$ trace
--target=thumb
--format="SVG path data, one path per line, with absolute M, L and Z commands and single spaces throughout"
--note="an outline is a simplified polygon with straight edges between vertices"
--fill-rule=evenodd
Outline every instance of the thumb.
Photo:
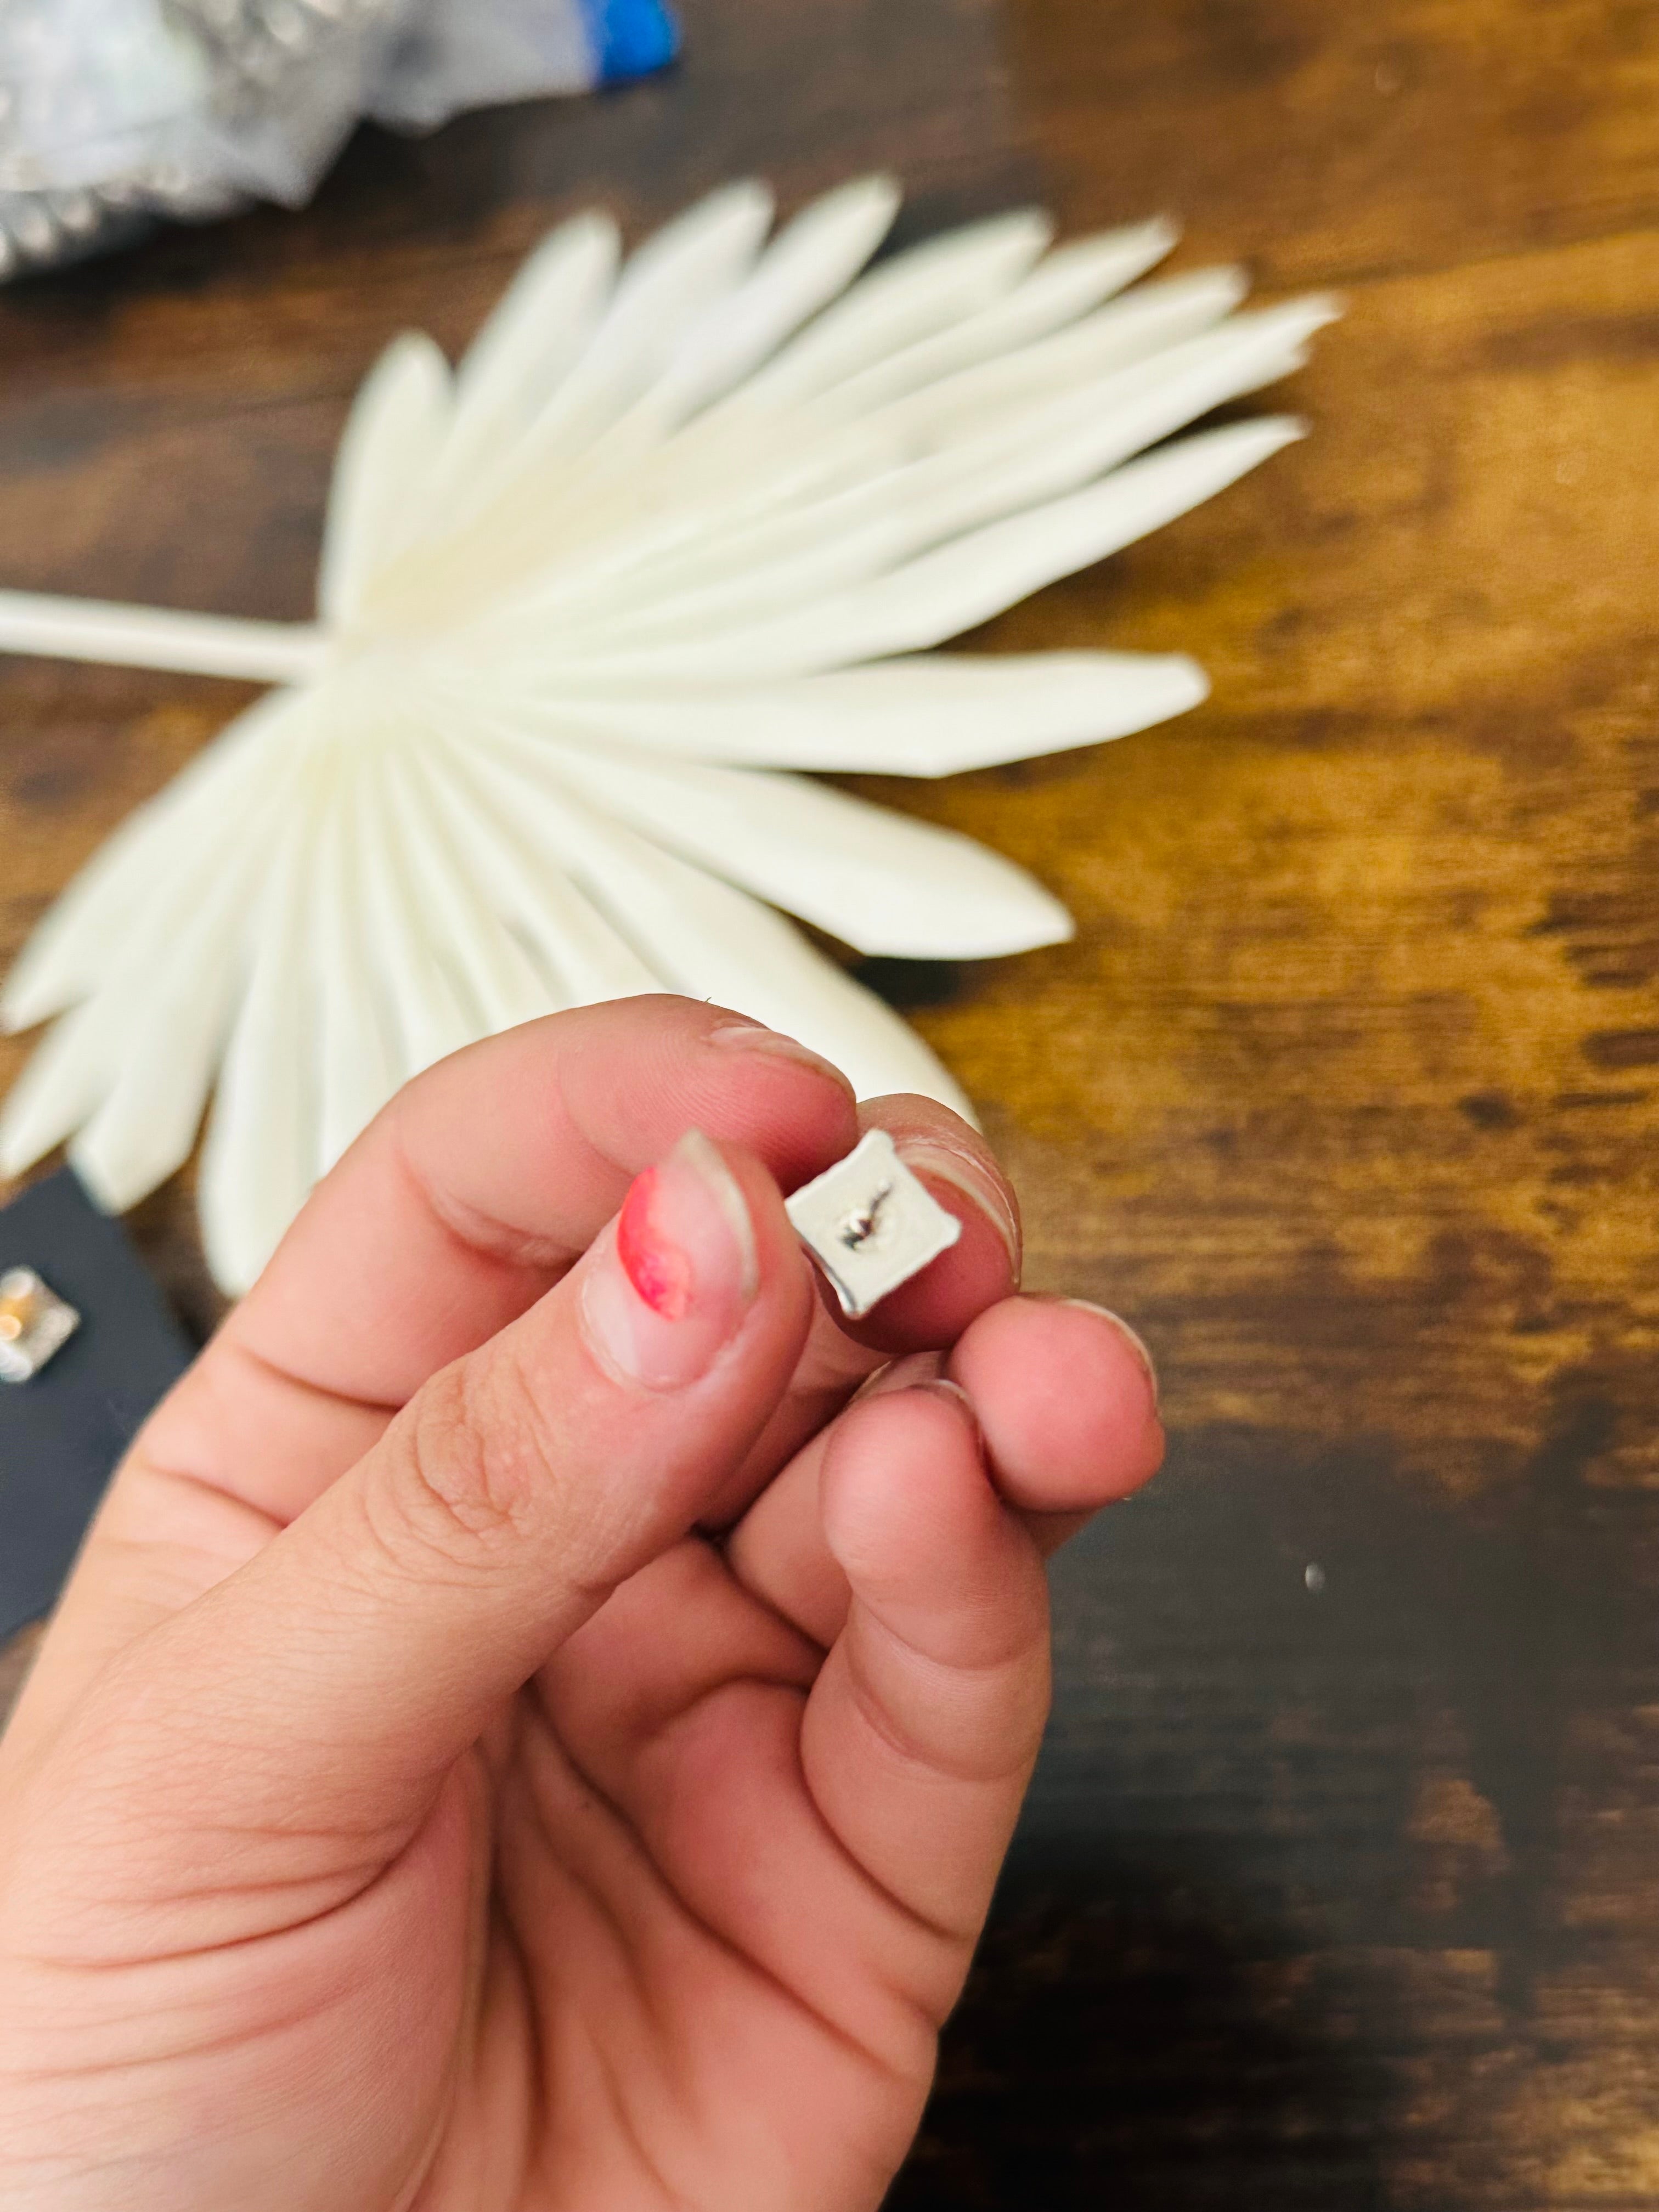
M 243 1568 L 138 1644 L 117 1667 L 140 1693 L 143 1726 L 126 1732 L 154 1746 L 145 1769 L 168 1808 L 186 1807 L 192 1828 L 386 1837 L 389 1853 L 429 1807 L 441 1779 L 505 1702 L 617 1585 L 691 1527 L 775 1409 L 805 1341 L 814 1293 L 775 1183 L 752 1156 L 720 1149 L 695 1132 L 633 1186 L 620 1214 L 572 1271 L 525 1316 L 423 1387 L 362 1461 Z

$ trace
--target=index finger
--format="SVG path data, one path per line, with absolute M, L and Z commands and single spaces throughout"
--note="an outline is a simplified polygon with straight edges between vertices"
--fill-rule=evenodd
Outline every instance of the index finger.
M 581 1254 L 618 1206 L 634 1176 L 661 1158 L 689 1127 L 754 1151 L 786 1189 L 835 1158 L 857 1133 L 851 1086 L 825 1060 L 730 1011 L 678 997 L 651 995 L 568 1011 L 501 1034 L 438 1064 L 404 1089 L 317 1190 L 267 1270 L 228 1322 L 226 1334 L 284 1371 L 336 1395 L 400 1405 L 439 1367 L 473 1349 L 527 1308 Z
M 853 1091 L 837 1070 L 792 1041 L 705 1003 L 659 995 L 564 1012 L 493 1037 L 433 1066 L 399 1093 L 315 1191 L 264 1273 L 147 1429 L 142 1449 L 149 1462 L 213 1485 L 285 1524 L 372 1445 L 386 1421 L 429 1377 L 521 1316 L 568 1269 L 618 1207 L 633 1176 L 666 1154 L 689 1127 L 754 1152 L 786 1189 L 822 1170 L 857 1139 Z

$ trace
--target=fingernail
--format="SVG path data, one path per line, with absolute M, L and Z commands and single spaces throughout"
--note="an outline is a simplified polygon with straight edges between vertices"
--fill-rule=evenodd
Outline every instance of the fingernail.
M 848 1078 L 832 1062 L 793 1037 L 758 1024 L 727 1024 L 710 1032 L 706 1042 L 726 1050 L 751 1053 L 795 1062 L 830 1078 L 851 1096 L 854 1088 Z
M 944 1398 L 956 1406 L 966 1417 L 973 1431 L 976 1442 L 983 1446 L 983 1433 L 976 1409 L 970 1396 L 962 1386 L 947 1377 L 940 1376 L 919 1381 L 907 1387 Z
M 1096 1303 L 1079 1298 L 1066 1297 L 1058 1303 L 1094 1315 L 1108 1322 L 1125 1339 L 1138 1358 L 1145 1370 L 1151 1386 L 1155 1410 L 1159 1405 L 1159 1383 L 1155 1363 L 1148 1346 L 1133 1328 L 1118 1314 Z
M 962 1194 L 991 1222 L 1006 1248 L 1014 1285 L 1019 1283 L 1022 1266 L 1022 1238 L 1018 1218 L 1002 1187 L 988 1175 L 978 1161 L 931 1139 L 895 1139 L 898 1157 L 914 1172 L 939 1180 Z
M 720 1152 L 696 1130 L 688 1133 L 663 1162 L 637 1177 L 584 1283 L 580 1307 L 590 1339 L 604 1363 L 615 1372 L 653 1391 L 685 1388 L 708 1372 L 738 1330 L 759 1285 L 754 1231 L 745 1199 Z

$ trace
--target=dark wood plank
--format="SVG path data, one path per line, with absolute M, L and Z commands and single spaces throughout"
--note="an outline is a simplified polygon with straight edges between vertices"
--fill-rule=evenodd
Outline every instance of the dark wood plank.
M 1395 1438 L 1414 1471 L 1462 1490 L 1510 1478 L 1587 1397 L 1610 1407 L 1594 1479 L 1640 1481 L 1653 1472 L 1651 1215 L 1659 936 L 1654 927 L 1656 626 L 1644 580 L 1656 511 L 1650 483 L 1629 464 L 1652 416 L 1643 334 L 1659 330 L 1659 255 L 1625 239 L 1361 286 L 1291 397 L 1313 418 L 1312 438 L 1203 513 L 1001 622 L 996 641 L 1030 647 L 1075 638 L 1198 651 L 1216 679 L 1212 703 L 1176 725 L 1098 753 L 952 783 L 932 804 L 951 821 L 1009 848 L 1060 886 L 1080 919 L 1076 944 L 979 976 L 925 1023 L 999 1121 L 1024 1177 L 1041 1270 L 1127 1297 L 1161 1350 L 1176 1419 L 1256 1422 L 1335 1439 L 1359 1430 Z
M 948 2050 L 931 2127 L 894 2201 L 904 2206 L 1256 2203 L 1519 2207 L 1659 2202 L 1654 1725 L 1659 1709 L 1654 1277 L 1656 623 L 1646 582 L 1656 507 L 1644 467 L 1659 321 L 1651 161 L 1659 20 L 1615 9 L 1322 11 L 1297 4 L 1102 12 L 1062 3 L 1017 10 L 1019 46 L 1064 210 L 1079 223 L 1115 212 L 1130 180 L 1169 177 L 1206 256 L 1242 245 L 1276 281 L 1345 283 L 1352 308 L 1296 395 L 1316 425 L 1310 443 L 1213 508 L 997 625 L 997 644 L 1078 637 L 1198 649 L 1218 680 L 1214 702 L 1176 727 L 1090 757 L 951 786 L 946 818 L 1008 844 L 1061 884 L 1080 917 L 1077 944 L 982 978 L 921 1019 L 974 1083 L 1023 1176 L 1039 1278 L 1125 1303 L 1158 1349 L 1177 1443 L 1159 1486 L 1096 1530 L 1060 1574 L 1057 1722 L 982 1966 Z
M 1011 10 L 1011 34 L 1060 194 L 1079 220 L 1098 220 L 1150 188 L 1168 197 L 1212 252 L 1245 252 L 1276 283 L 1351 282 L 1382 273 L 1440 269 L 1589 238 L 1650 229 L 1659 216 L 1653 120 L 1659 77 L 1651 8 L 1629 0 L 1389 0 L 1364 9 L 1332 7 L 1324 0 L 1166 0 L 1157 8 L 1081 0 L 1029 0 Z
M 0 300 L 0 453 L 10 580 L 289 616 L 306 609 L 329 450 L 354 380 L 401 321 L 459 340 L 544 222 L 593 193 L 641 225 L 726 175 L 763 167 L 792 202 L 863 163 L 896 166 L 916 188 L 916 229 L 1048 188 L 1069 229 L 1171 205 L 1190 218 L 1185 263 L 1245 253 L 1270 289 L 1340 283 L 1351 311 L 1290 394 L 1313 437 L 1197 516 L 993 626 L 989 648 L 1099 642 L 1196 651 L 1216 681 L 1212 702 L 1173 728 L 1072 758 L 881 795 L 984 837 L 1039 870 L 1078 914 L 1074 944 L 994 969 L 885 975 L 964 1078 L 1022 1181 L 1034 1282 L 1108 1299 L 1144 1323 L 1161 1359 L 1175 1452 L 1161 1484 L 1091 1534 L 1057 1577 L 1060 1703 L 1036 1796 L 899 2206 L 1283 2204 L 1541 2209 L 1659 2204 L 1659 1520 L 1653 1240 L 1659 1113 L 1659 650 L 1651 440 L 1659 332 L 1659 10 L 1637 4 L 1182 0 L 1147 10 L 1079 0 L 688 0 L 690 60 L 678 78 L 619 100 L 471 119 L 419 146 L 365 137 L 307 216 L 258 216 Z M 97 837 L 204 739 L 236 697 L 228 686 L 0 664 L 0 951 L 9 947 Z M 210 1310 L 180 1192 L 143 1210 L 145 1246 L 198 1318 Z

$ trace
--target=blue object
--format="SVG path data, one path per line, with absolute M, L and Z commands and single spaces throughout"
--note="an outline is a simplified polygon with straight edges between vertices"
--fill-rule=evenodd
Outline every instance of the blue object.
M 584 0 L 600 82 L 617 82 L 648 75 L 662 69 L 676 58 L 681 47 L 678 24 L 662 0 Z

